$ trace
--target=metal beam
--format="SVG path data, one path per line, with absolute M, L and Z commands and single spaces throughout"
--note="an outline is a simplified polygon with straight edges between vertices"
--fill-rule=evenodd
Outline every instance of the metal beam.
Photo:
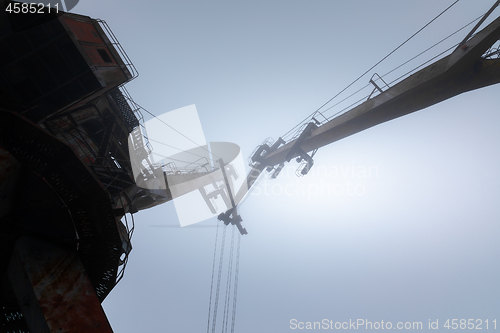
M 467 41 L 481 25 L 489 16 L 493 11 L 500 3 L 500 0 L 497 0 L 495 4 L 489 9 L 487 13 L 485 13 L 481 19 L 479 21 L 473 28 L 465 38 L 459 44 L 456 49 L 457 50 L 463 46 Z
M 497 60 L 485 60 L 480 57 L 500 38 L 500 18 L 498 18 L 469 40 L 464 47 L 456 50 L 448 56 L 443 58 L 419 71 L 373 98 L 357 106 L 314 130 L 308 138 L 302 142 L 300 147 L 304 152 L 309 152 L 374 126 L 425 108 L 465 92 L 484 87 L 490 85 L 500 83 L 500 67 Z M 267 166 L 274 166 L 284 162 L 291 157 L 299 156 L 295 153 L 289 154 L 294 146 L 295 139 L 264 157 L 262 165 L 252 171 L 261 171 Z

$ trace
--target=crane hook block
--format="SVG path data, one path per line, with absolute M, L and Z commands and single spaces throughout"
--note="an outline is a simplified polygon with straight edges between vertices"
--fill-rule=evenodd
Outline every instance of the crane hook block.
M 235 225 L 238 229 L 242 236 L 243 235 L 248 234 L 248 233 L 245 228 L 242 227 L 241 222 L 243 221 L 241 217 L 237 212 L 237 211 L 236 207 L 233 207 L 225 212 L 218 215 L 217 219 L 221 221 L 223 221 L 226 226 L 230 224 Z

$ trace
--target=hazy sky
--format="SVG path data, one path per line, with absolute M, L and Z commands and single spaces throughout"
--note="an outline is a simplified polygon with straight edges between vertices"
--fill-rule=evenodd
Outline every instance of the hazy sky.
M 499 222 L 500 198 L 498 85 L 461 95 L 426 109 L 354 135 L 319 150 L 311 174 L 298 180 L 294 175 L 295 161 L 277 180 L 261 184 L 240 210 L 249 234 L 242 238 L 235 332 L 292 332 L 290 320 L 347 322 L 361 319 L 373 322 L 422 322 L 425 332 L 429 322 L 438 320 L 441 331 L 447 319 L 489 319 L 490 331 L 500 309 Z M 72 12 L 106 20 L 141 74 L 126 86 L 136 101 L 157 115 L 195 103 L 208 141 L 237 142 L 246 156 L 267 137 L 278 138 L 400 44 L 453 2 L 442 0 L 342 1 L 338 0 L 222 1 L 81 1 Z M 102 304 L 115 332 L 206 332 L 215 228 L 180 228 L 172 203 L 135 214 L 136 226 L 132 251 L 125 276 Z M 373 73 L 384 74 L 487 11 L 494 0 L 462 0 L 439 19 L 359 82 L 356 88 L 365 85 Z M 468 33 L 470 27 L 455 36 L 432 55 L 458 42 Z M 399 75 L 431 57 L 426 55 L 400 70 Z M 216 225 L 215 219 L 201 225 Z

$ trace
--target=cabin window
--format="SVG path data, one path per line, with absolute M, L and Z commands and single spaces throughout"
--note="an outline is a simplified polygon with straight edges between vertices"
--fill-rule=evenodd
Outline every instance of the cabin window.
M 99 49 L 97 50 L 99 54 L 100 55 L 104 62 L 108 63 L 112 63 L 112 59 L 111 58 L 105 49 Z

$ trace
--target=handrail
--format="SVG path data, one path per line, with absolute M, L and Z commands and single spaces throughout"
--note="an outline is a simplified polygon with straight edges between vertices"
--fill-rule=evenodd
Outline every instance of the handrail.
M 136 68 L 129 57 L 110 28 L 108 24 L 104 20 L 100 19 L 96 19 L 97 23 L 98 22 L 108 38 L 119 54 L 126 67 L 131 74 L 131 78 L 127 82 L 132 80 L 139 76 L 139 74 Z
M 123 84 L 118 88 L 127 101 L 137 119 L 138 119 L 142 136 L 143 136 L 144 146 L 148 154 L 151 154 L 153 148 L 151 144 L 148 139 L 147 132 L 144 121 L 144 117 L 141 111 L 142 107 L 135 102 L 132 98 L 130 94 Z

